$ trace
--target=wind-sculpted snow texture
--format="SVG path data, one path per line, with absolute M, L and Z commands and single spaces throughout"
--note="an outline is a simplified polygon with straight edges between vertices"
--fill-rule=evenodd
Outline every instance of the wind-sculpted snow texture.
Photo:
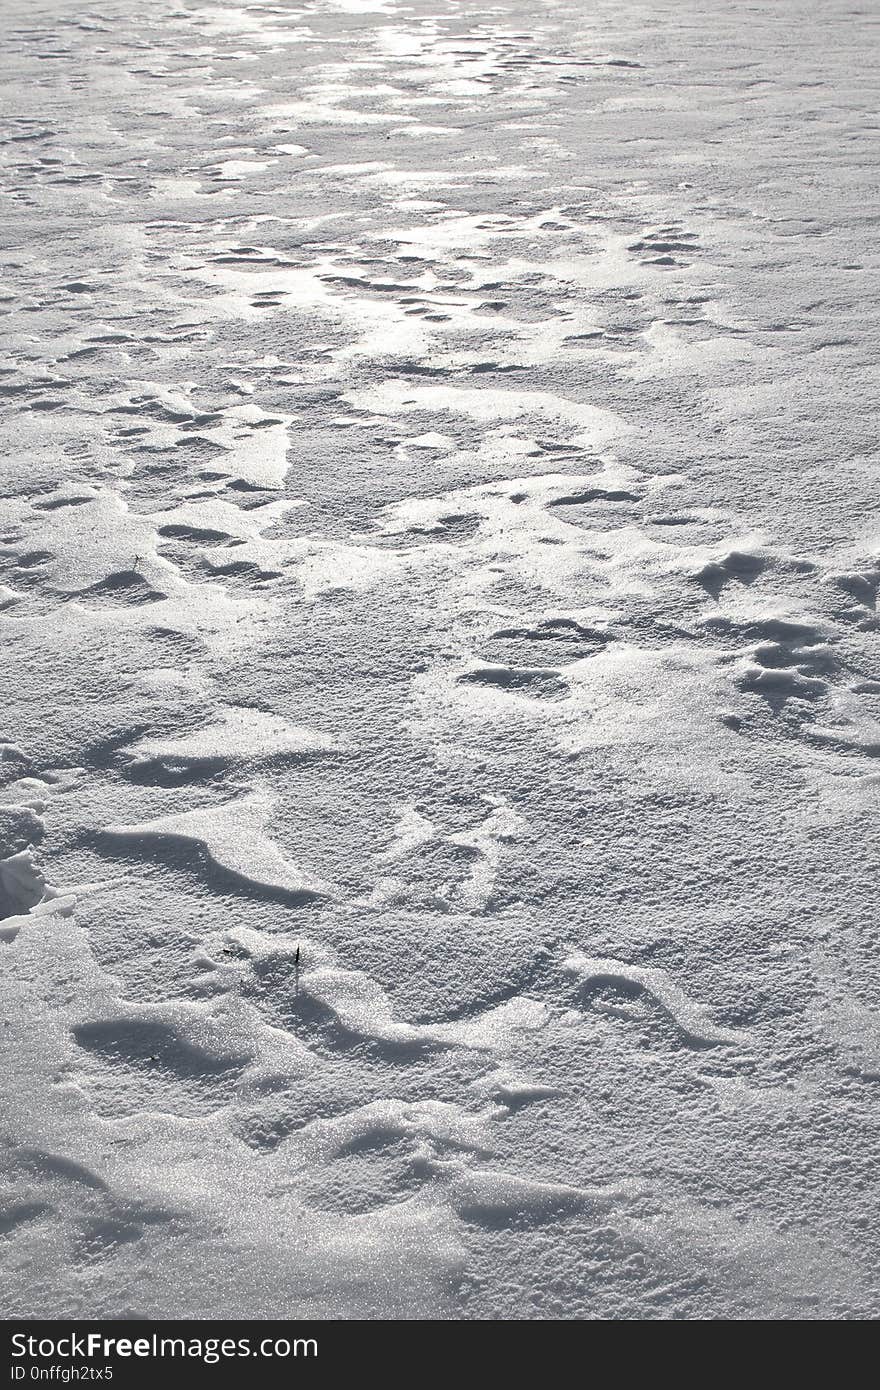
M 877 1317 L 880 1072 L 876 826 L 880 784 L 877 466 L 876 7 L 846 3 L 321 0 L 300 4 L 5 0 L 2 160 L 2 728 L 2 1310 L 6 1316 L 781 1319 Z

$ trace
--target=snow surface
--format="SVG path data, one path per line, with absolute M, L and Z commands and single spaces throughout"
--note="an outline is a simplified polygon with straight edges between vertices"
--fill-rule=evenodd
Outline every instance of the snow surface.
M 4 0 L 2 340 L 0 946 L 2 969 L 2 1310 L 6 1316 L 774 1319 L 878 1317 L 880 1006 L 877 870 L 880 731 L 876 177 L 877 9 L 844 0 L 595 0 L 306 0 L 297 4 Z

